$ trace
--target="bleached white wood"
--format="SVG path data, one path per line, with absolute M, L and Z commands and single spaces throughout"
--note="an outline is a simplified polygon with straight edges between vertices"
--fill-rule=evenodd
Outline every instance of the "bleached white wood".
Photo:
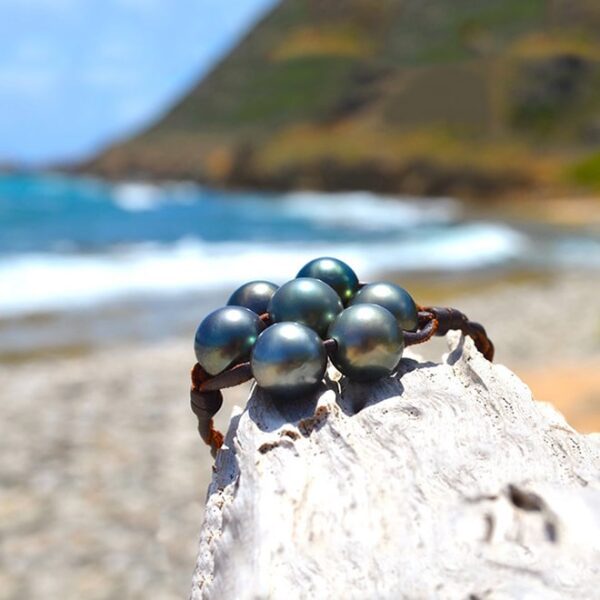
M 333 599 L 426 598 L 488 599 L 521 598 L 600 598 L 600 435 L 577 434 L 550 405 L 534 401 L 528 388 L 507 368 L 487 362 L 475 349 L 470 339 L 449 333 L 450 352 L 439 365 L 404 359 L 399 376 L 369 385 L 332 381 L 315 402 L 277 406 L 256 388 L 245 410 L 232 418 L 225 449 L 219 453 L 208 496 L 192 590 L 192 600 L 329 598 Z

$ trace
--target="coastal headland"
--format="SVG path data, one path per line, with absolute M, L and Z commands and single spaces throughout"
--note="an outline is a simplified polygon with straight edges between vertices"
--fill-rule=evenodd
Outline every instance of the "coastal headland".
M 311 189 L 327 191 L 354 190 L 434 196 L 445 195 L 482 200 L 519 194 L 540 197 L 592 194 L 600 188 L 600 38 L 600 13 L 592 0 L 571 2 L 496 0 L 478 4 L 465 0 L 437 2 L 431 6 L 412 0 L 405 2 L 350 0 L 341 11 L 336 1 L 284 0 L 262 19 L 214 69 L 155 120 L 136 134 L 117 142 L 75 167 L 79 171 L 117 179 L 188 179 L 220 187 L 272 190 Z

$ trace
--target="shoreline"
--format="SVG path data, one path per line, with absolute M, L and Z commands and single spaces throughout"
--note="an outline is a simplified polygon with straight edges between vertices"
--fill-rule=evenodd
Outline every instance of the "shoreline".
M 408 275 L 389 273 L 379 278 L 394 281 L 407 288 L 419 304 L 453 306 L 485 326 L 496 347 L 495 362 L 501 362 L 517 373 L 531 373 L 534 380 L 541 380 L 540 372 L 575 368 L 579 360 L 585 365 L 600 358 L 600 315 L 594 300 L 600 291 L 600 281 L 584 272 L 539 272 L 518 270 L 478 272 L 457 280 L 454 276 L 433 278 L 427 275 Z M 0 365 L 42 369 L 49 364 L 73 361 L 93 361 L 104 354 L 153 353 L 174 345 L 181 354 L 186 348 L 191 362 L 193 334 L 198 323 L 207 312 L 224 304 L 228 293 L 192 294 L 175 299 L 121 302 L 73 311 L 27 315 L 20 318 L 0 320 Z M 445 349 L 443 339 L 433 338 L 429 343 L 410 348 L 426 360 L 438 360 Z M 20 345 L 10 345 L 13 340 L 20 340 Z
M 163 296 L 117 298 L 89 306 L 78 306 L 56 311 L 50 310 L 0 317 L 0 361 L 15 363 L 58 356 L 72 357 L 81 354 L 91 354 L 99 348 L 160 343 L 164 340 L 191 337 L 198 323 L 204 315 L 224 304 L 231 290 L 227 285 L 220 290 L 200 291 Z M 406 288 L 420 305 L 455 305 L 459 308 L 469 307 L 474 314 L 483 313 L 482 321 L 492 322 L 497 318 L 487 310 L 488 298 L 498 306 L 497 296 L 512 304 L 511 293 L 523 297 L 522 310 L 537 313 L 532 307 L 536 302 L 544 303 L 543 289 L 558 290 L 560 294 L 566 285 L 581 290 L 581 300 L 570 298 L 575 313 L 588 310 L 589 303 L 583 300 L 583 296 L 590 296 L 600 285 L 594 285 L 589 273 L 582 270 L 570 271 L 566 269 L 550 271 L 500 266 L 492 268 L 458 272 L 413 273 L 383 272 L 369 279 L 393 281 Z

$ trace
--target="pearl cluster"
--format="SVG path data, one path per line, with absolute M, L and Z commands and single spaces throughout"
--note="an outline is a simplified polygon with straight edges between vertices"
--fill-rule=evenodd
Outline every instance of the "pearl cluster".
M 344 262 L 336 258 L 322 257 L 310 261 L 298 272 L 297 276 L 280 287 L 268 281 L 252 281 L 243 285 L 232 294 L 226 306 L 213 311 L 200 324 L 195 335 L 195 353 L 198 362 L 208 375 L 214 376 L 238 364 L 250 360 L 252 374 L 258 385 L 276 397 L 291 398 L 302 396 L 316 390 L 324 377 L 328 355 L 324 343 L 326 339 L 334 340 L 328 356 L 336 368 L 351 380 L 363 382 L 376 380 L 390 375 L 398 365 L 404 348 L 403 330 L 414 331 L 417 327 L 417 308 L 409 292 L 392 283 L 384 282 L 361 285 L 354 271 Z

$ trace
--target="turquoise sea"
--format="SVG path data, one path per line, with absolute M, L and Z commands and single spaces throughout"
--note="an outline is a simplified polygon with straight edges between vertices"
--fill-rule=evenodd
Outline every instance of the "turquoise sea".
M 90 340 L 115 335 L 166 334 L 187 322 L 195 314 L 221 303 L 230 291 L 245 280 L 262 278 L 280 283 L 293 276 L 306 261 L 318 255 L 335 255 L 350 263 L 365 281 L 384 273 L 435 274 L 486 272 L 506 268 L 545 269 L 600 268 L 600 239 L 597 234 L 469 219 L 462 204 L 452 199 L 385 198 L 366 192 L 330 194 L 307 192 L 279 194 L 216 191 L 190 183 L 155 184 L 135 182 L 110 183 L 90 178 L 28 174 L 0 176 L 0 350 L 42 337 L 50 344 L 57 328 L 44 330 L 50 313 L 53 323 L 79 319 Z M 112 315 L 110 328 L 96 316 Z M 61 332 L 74 331 L 77 327 L 62 327 Z

